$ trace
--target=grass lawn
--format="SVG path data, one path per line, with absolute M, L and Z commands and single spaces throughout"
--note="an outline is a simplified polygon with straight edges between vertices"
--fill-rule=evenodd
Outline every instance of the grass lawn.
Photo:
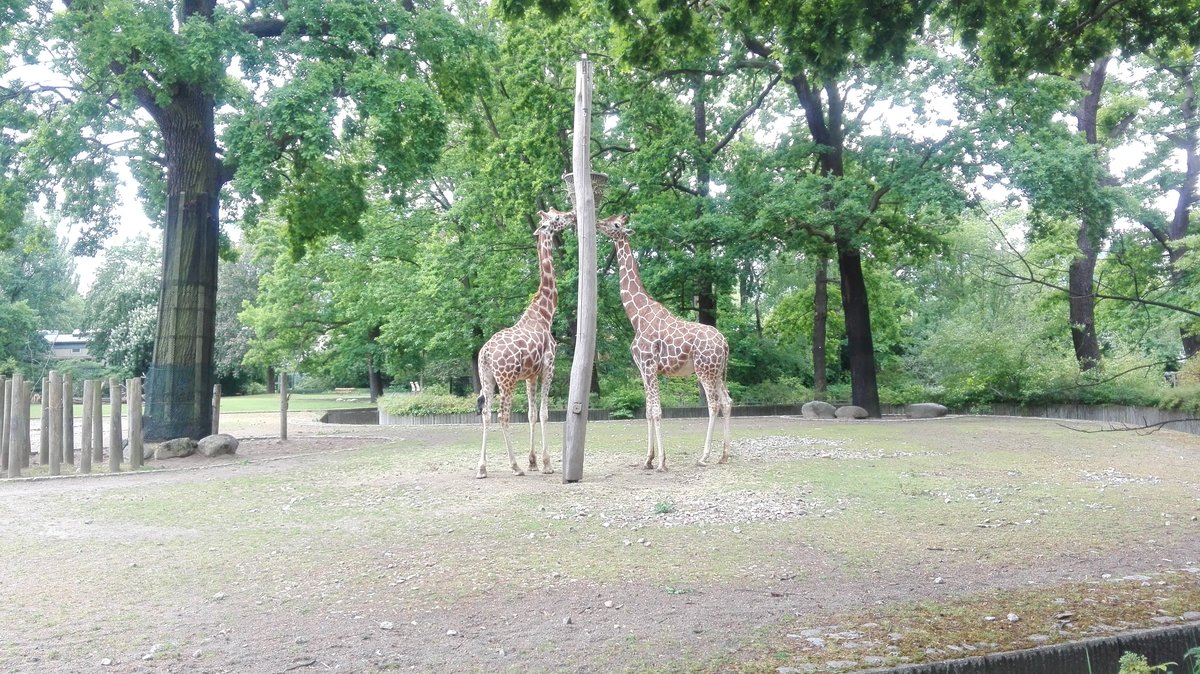
M 331 392 L 308 394 L 291 393 L 289 399 L 289 411 L 319 411 L 367 407 L 373 407 L 367 389 L 356 389 L 354 393 L 347 394 Z M 223 397 L 221 403 L 221 414 L 278 411 L 280 406 L 279 394 L 258 394 L 252 395 Z M 41 418 L 42 407 L 39 403 L 31 406 L 31 417 L 36 420 Z M 75 404 L 73 408 L 74 419 L 78 420 L 82 418 L 83 408 L 81 404 Z M 112 409 L 106 402 L 102 407 L 102 415 L 107 420 Z M 123 405 L 122 412 L 127 416 L 128 408 Z
M 1176 622 L 1200 604 L 1200 438 L 1176 433 L 1083 433 L 1037 419 L 962 418 L 916 422 L 811 422 L 788 418 L 737 418 L 731 464 L 697 467 L 706 419 L 663 422 L 672 472 L 642 471 L 646 427 L 641 421 L 589 423 L 584 482 L 563 486 L 560 474 L 512 476 L 499 432 L 489 435 L 488 480 L 473 479 L 480 448 L 478 427 L 370 427 L 358 448 L 259 462 L 250 443 L 237 462 L 209 470 L 145 473 L 118 478 L 0 484 L 0 534 L 0 568 L 29 570 L 7 575 L 0 610 L 0 671 L 91 671 L 107 657 L 122 671 L 285 671 L 304 664 L 345 671 L 535 672 L 540 671 L 726 672 L 831 671 L 929 661 L 1065 641 Z M 518 461 L 524 468 L 528 426 L 516 424 L 512 432 Z M 553 465 L 558 468 L 562 425 L 550 428 Z

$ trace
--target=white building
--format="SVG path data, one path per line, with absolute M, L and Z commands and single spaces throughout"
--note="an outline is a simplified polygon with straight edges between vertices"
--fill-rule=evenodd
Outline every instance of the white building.
M 88 336 L 79 330 L 69 333 L 43 331 L 42 336 L 50 346 L 53 358 L 61 360 L 72 359 L 84 359 L 89 357 L 88 346 Z

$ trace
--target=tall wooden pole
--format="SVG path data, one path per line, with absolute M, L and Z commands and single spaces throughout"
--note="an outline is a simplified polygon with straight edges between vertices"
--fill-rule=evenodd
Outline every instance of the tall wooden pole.
M 586 431 L 596 336 L 597 289 L 595 207 L 591 176 L 590 153 L 592 65 L 585 55 L 577 64 L 576 76 L 573 152 L 572 170 L 578 249 L 578 298 L 576 339 L 570 381 L 567 414 L 564 428 L 563 483 L 572 483 L 582 480 Z
M 30 438 L 31 422 L 32 384 L 30 381 L 23 381 L 22 416 L 22 423 L 21 446 L 20 451 L 21 457 L 21 467 L 26 468 L 30 467 L 31 442 Z
M 109 467 L 110 472 L 119 472 L 123 457 L 122 424 L 122 416 L 121 412 L 122 402 L 121 379 L 112 376 L 109 380 L 110 400 L 110 419 L 109 442 L 110 446 Z
M 13 380 L 4 382 L 5 389 L 7 393 L 5 397 L 10 401 L 5 408 L 5 424 L 7 445 L 0 449 L 7 452 L 4 456 L 8 477 L 19 477 L 21 473 L 22 462 L 20 451 L 23 446 L 19 436 L 21 423 L 20 418 L 20 403 L 23 399 L 24 386 L 20 374 L 14 374 Z
M 62 380 L 63 410 L 62 418 L 63 430 L 63 453 L 64 461 L 68 464 L 74 465 L 74 421 L 73 398 L 73 381 L 71 373 L 64 373 Z
M 91 473 L 92 461 L 92 393 L 95 381 L 86 379 L 83 382 L 82 397 L 81 436 L 79 473 Z
M 48 401 L 44 400 L 42 405 L 49 407 L 49 441 L 50 475 L 59 475 L 61 471 L 62 451 L 62 382 L 60 373 L 52 369 L 49 373 Z
M 288 397 L 288 376 L 286 372 L 281 372 L 279 379 L 280 409 L 280 440 L 288 440 L 287 429 Z

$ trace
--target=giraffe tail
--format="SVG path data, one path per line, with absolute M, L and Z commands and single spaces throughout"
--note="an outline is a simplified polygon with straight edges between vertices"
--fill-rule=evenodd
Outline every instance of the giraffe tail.
M 483 409 L 486 397 L 482 391 L 477 398 L 477 415 L 483 416 Z

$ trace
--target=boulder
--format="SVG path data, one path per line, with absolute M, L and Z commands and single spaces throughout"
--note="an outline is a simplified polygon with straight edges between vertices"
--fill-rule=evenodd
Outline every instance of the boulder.
M 231 454 L 235 453 L 238 447 L 239 443 L 238 439 L 228 434 L 215 434 L 201 439 L 198 443 L 198 451 L 205 456 L 210 457 L 226 454 Z
M 822 401 L 811 401 L 804 404 L 801 409 L 802 416 L 807 419 L 834 419 L 836 409 L 832 404 Z
M 943 405 L 935 403 L 915 403 L 907 406 L 906 410 L 908 418 L 930 418 L 943 417 L 948 413 L 948 409 Z
M 859 406 L 851 405 L 838 407 L 834 413 L 836 418 L 843 419 L 865 419 L 869 417 L 869 413 L 866 409 Z
M 197 442 L 190 438 L 184 437 L 168 440 L 158 445 L 154 451 L 154 458 L 160 460 L 174 458 L 180 458 L 192 455 L 197 450 Z

